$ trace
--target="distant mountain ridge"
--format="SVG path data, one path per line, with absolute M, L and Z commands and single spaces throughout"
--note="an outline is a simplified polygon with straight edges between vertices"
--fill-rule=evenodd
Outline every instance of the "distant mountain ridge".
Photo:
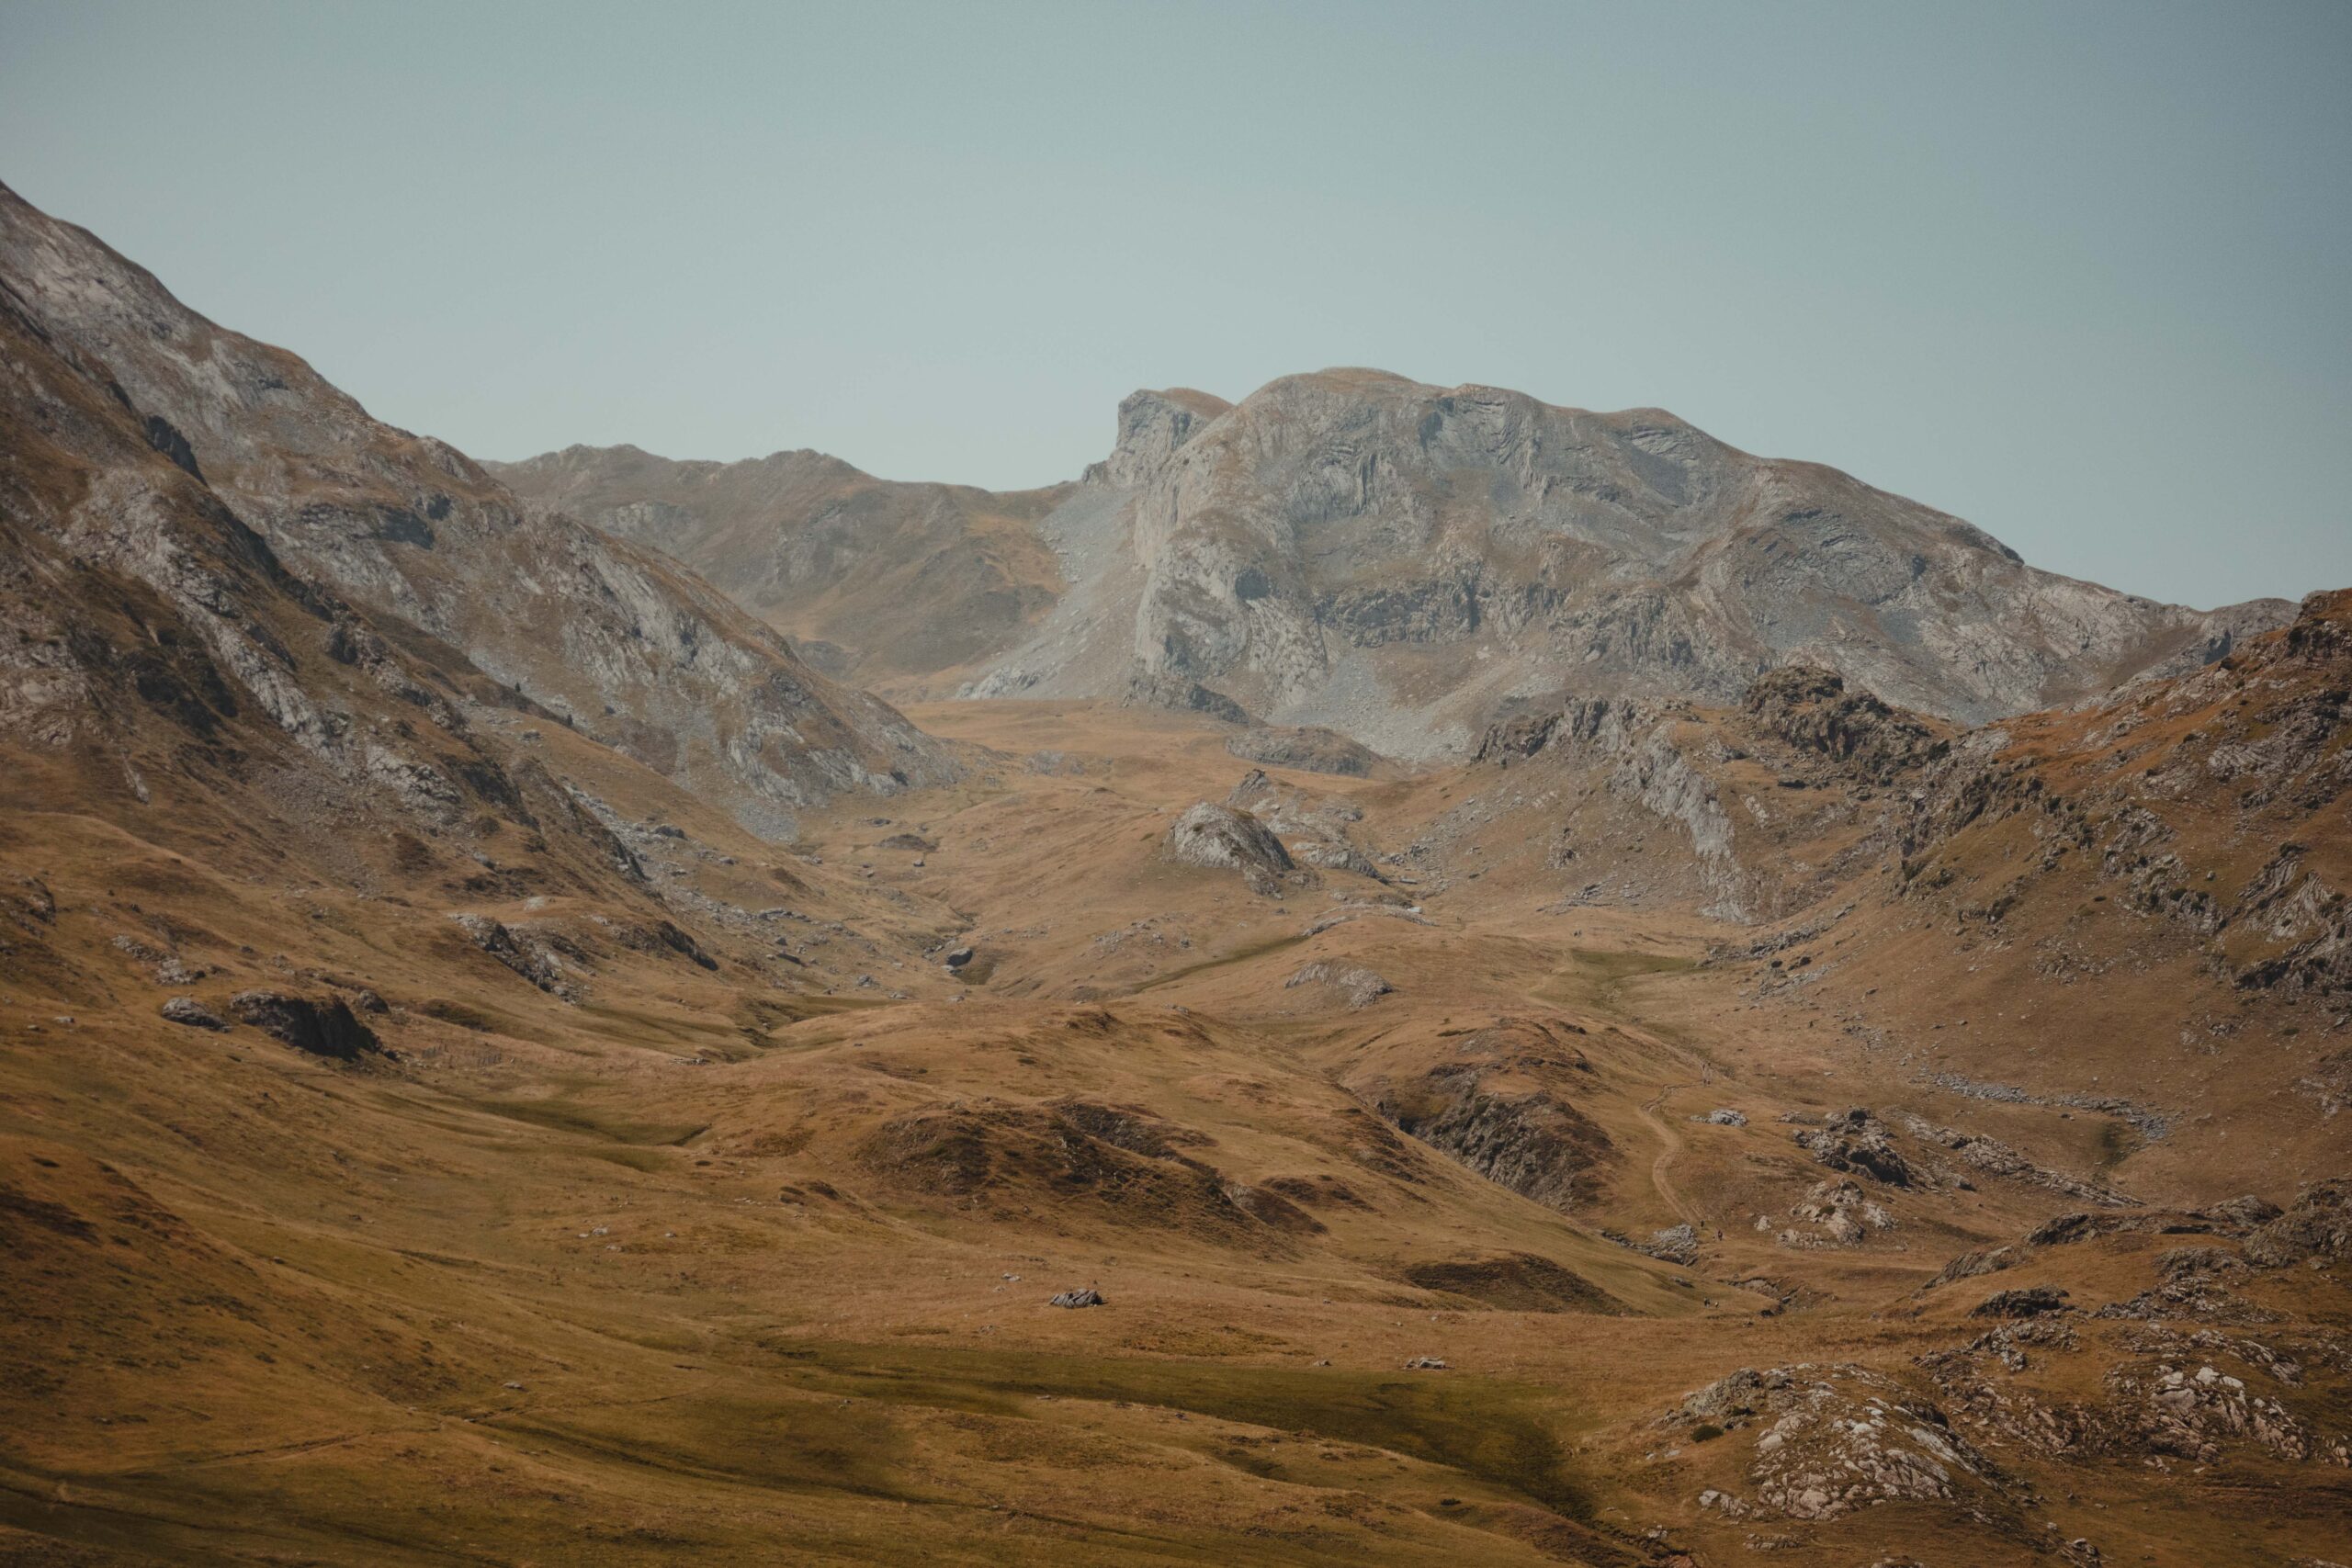
M 1902 705 L 1969 723 L 2084 699 L 2142 675 L 2195 668 L 2293 614 L 2283 599 L 2198 612 L 2041 571 L 1978 528 L 1818 465 L 1754 457 L 1657 409 L 1592 413 L 1487 387 L 1434 388 L 1379 371 L 1348 369 L 1281 378 L 1234 405 L 1195 390 L 1138 391 L 1121 404 L 1115 446 L 1076 484 L 1012 494 L 879 480 L 811 452 L 728 465 L 669 463 L 628 448 L 576 448 L 495 469 L 521 495 L 563 506 L 612 533 L 669 550 L 775 625 L 841 646 L 844 668 L 945 695 L 1132 698 L 1335 728 L 1402 758 L 1463 751 L 1496 716 L 1572 691 L 1734 701 L 1760 672 L 1790 663 L 1817 664 Z

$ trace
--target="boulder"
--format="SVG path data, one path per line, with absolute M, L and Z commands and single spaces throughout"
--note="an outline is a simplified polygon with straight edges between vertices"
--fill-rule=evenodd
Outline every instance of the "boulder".
M 191 997 L 180 996 L 169 998 L 162 1004 L 160 1010 L 164 1020 L 187 1026 L 209 1030 L 223 1030 L 230 1027 L 225 1021 L 211 1012 Z
M 1073 1309 L 1094 1307 L 1107 1304 L 1104 1297 L 1095 1289 L 1090 1287 L 1061 1292 L 1049 1298 L 1047 1304 L 1056 1307 Z
M 1295 869 L 1291 857 L 1272 831 L 1250 813 L 1204 801 L 1193 806 L 1170 827 L 1163 844 L 1163 856 L 1173 863 L 1216 869 L 1238 870 L 1253 892 L 1276 892 L 1280 874 Z

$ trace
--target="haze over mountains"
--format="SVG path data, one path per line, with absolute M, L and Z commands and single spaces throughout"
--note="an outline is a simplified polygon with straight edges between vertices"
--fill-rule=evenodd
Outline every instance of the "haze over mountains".
M 1820 467 L 1751 458 L 1655 410 L 1600 415 L 1355 369 L 1285 378 L 1234 404 L 1189 389 L 1128 398 L 1111 454 L 1072 482 L 1018 494 L 884 481 L 807 451 L 722 466 L 583 448 L 495 466 L 377 422 L 294 356 L 209 323 L 101 242 L 0 191 L 0 1562 L 1222 1563 L 1837 1564 L 2335 1563 L 2352 1520 L 2352 591 L 2197 612 L 2038 572 L 1975 528 Z
M 1979 529 L 1816 465 L 1751 458 L 1657 409 L 1595 415 L 1490 388 L 1434 389 L 1375 371 L 1340 370 L 1282 378 L 1232 406 L 1200 391 L 1138 392 L 1121 404 L 1115 447 L 1078 483 L 1012 494 L 878 480 L 807 451 L 729 465 L 670 462 L 630 448 L 573 448 L 495 469 L 519 495 L 569 510 L 613 535 L 665 550 L 860 678 L 982 697 L 1125 697 L 1332 728 L 1404 759 L 1463 753 L 1496 714 L 1568 691 L 1734 700 L 1758 674 L 1784 663 L 1820 664 L 1895 702 L 1967 722 L 2078 699 L 2142 674 L 2193 668 L 2291 614 L 2285 601 L 2260 601 L 2200 614 L 2037 571 Z

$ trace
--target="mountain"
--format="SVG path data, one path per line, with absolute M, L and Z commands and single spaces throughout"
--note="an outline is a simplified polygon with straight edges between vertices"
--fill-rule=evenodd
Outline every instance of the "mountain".
M 486 467 L 515 493 L 587 519 L 606 535 L 673 556 L 792 640 L 811 661 L 845 679 L 874 685 L 965 666 L 1018 640 L 1054 602 L 1059 584 L 1057 565 L 1035 526 L 1074 487 L 1000 495 L 965 486 L 891 482 L 874 479 L 832 457 L 804 449 L 732 464 L 671 461 L 627 446 L 604 449 L 577 446 L 519 463 Z
M 1754 458 L 1657 410 L 1587 413 L 1488 387 L 1438 389 L 1372 370 L 1338 370 L 1279 379 L 1235 405 L 1191 389 L 1136 393 L 1122 403 L 1114 450 L 1075 485 L 1011 496 L 880 482 L 805 452 L 722 467 L 576 448 L 501 470 L 519 493 L 569 506 L 599 526 L 672 551 L 778 625 L 842 642 L 853 667 L 905 676 L 948 673 L 973 696 L 1126 697 L 1339 730 L 1393 756 L 1418 758 L 1466 751 L 1496 714 L 1566 692 L 1736 701 L 1756 675 L 1787 663 L 1819 664 L 1895 703 L 1965 723 L 2077 700 L 2143 674 L 2195 667 L 2292 613 L 2282 600 L 2204 612 L 2164 605 L 2034 570 L 1980 529 L 1817 465 Z M 944 642 L 934 626 L 953 614 L 953 583 L 993 607 L 965 639 Z M 883 597 L 859 594 L 868 581 L 931 585 Z M 858 593 L 854 616 L 828 607 Z
M 0 281 L 23 332 L 130 413 L 185 473 L 302 578 L 458 649 L 486 676 L 738 814 L 771 836 L 788 836 L 796 812 L 842 790 L 884 793 L 947 775 L 955 764 L 886 705 L 810 671 L 779 637 L 673 564 L 547 511 L 529 512 L 479 466 L 447 445 L 379 423 L 295 355 L 221 329 L 182 306 L 157 280 L 83 231 L 51 220 L 0 186 Z
M 1962 535 L 1928 569 L 2158 624 L 2119 687 L 1981 723 L 1902 705 L 1794 644 L 1759 663 L 1581 663 L 1576 681 L 1460 703 L 1461 756 L 1399 768 L 1327 728 L 1233 725 L 1244 696 L 1269 716 L 1276 570 L 1337 573 L 1379 505 L 1294 530 L 1301 566 L 1261 551 L 1255 501 L 1206 543 L 1184 465 L 1291 489 L 1289 458 L 1189 456 L 1258 418 L 1194 392 L 1131 400 L 1120 448 L 1076 485 L 1020 500 L 871 480 L 805 454 L 695 479 L 646 458 L 648 487 L 741 489 L 735 526 L 773 542 L 777 493 L 834 513 L 769 613 L 810 636 L 930 606 L 991 626 L 975 643 L 842 650 L 905 687 L 987 680 L 997 639 L 1041 651 L 1082 610 L 1111 633 L 1182 610 L 1182 563 L 1257 570 L 1224 671 L 1103 659 L 1096 695 L 881 704 L 836 686 L 669 554 L 595 532 L 445 448 L 378 424 L 288 356 L 209 327 L 87 235 L 0 208 L 0 1562 L 128 1568 L 162 1563 L 844 1563 L 1725 1564 L 2329 1563 L 2352 1522 L 2352 593 L 2319 593 L 2208 660 L 2222 627 L 2030 574 Z M 1430 638 L 1344 645 L 1374 674 L 1517 658 L 1496 626 L 1394 609 Z M 616 457 L 572 455 L 582 501 Z M 1076 542 L 1051 568 L 1008 540 Z M 983 558 L 1004 592 L 956 599 Z
M 2352 1100 L 2352 1052 L 2341 1040 L 2352 987 L 2352 592 L 2313 593 L 2290 623 L 2188 674 L 2137 682 L 2100 699 L 1968 729 L 1892 707 L 1822 668 L 1787 667 L 1760 679 L 1739 705 L 1714 709 L 1678 699 L 1580 699 L 1494 727 L 1438 814 L 1398 853 L 1420 891 L 1540 887 L 1562 915 L 1613 909 L 1696 909 L 1747 931 L 1721 936 L 1710 959 L 1758 997 L 1799 1007 L 1883 1056 L 1872 1075 L 2098 1111 L 2120 1118 L 2143 1179 L 2188 1168 L 2232 1173 L 2234 1141 L 2262 1124 L 2271 1159 L 2329 1174 L 2343 1150 L 2335 1112 Z

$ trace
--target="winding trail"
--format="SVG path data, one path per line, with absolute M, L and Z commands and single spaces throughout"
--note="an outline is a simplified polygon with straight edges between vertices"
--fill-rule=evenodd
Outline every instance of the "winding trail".
M 1650 1166 L 1652 1184 L 1679 1219 L 1698 1229 L 1701 1224 L 1695 1211 L 1674 1185 L 1668 1169 L 1686 1146 L 1681 1136 L 1657 1110 L 1675 1089 L 1691 1085 L 1668 1084 L 1638 1108 L 1639 1113 L 1659 1138 L 1661 1148 Z

